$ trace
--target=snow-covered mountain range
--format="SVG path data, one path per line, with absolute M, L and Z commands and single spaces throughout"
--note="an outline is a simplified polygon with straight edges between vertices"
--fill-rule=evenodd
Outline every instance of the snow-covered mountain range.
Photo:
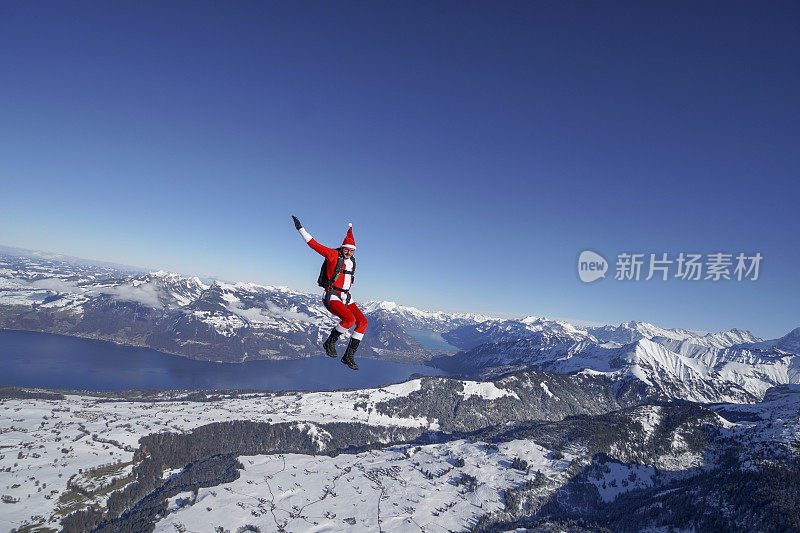
M 106 340 L 128 345 L 143 346 L 195 359 L 234 362 L 261 359 L 284 359 L 315 356 L 336 321 L 323 307 L 320 297 L 283 287 L 247 283 L 203 282 L 198 277 L 184 277 L 170 272 L 130 273 L 38 257 L 0 255 L 0 327 L 55 333 Z M 387 302 L 367 302 L 363 309 L 370 323 L 370 332 L 360 347 L 359 355 L 412 363 L 432 356 L 407 330 L 445 331 L 450 324 L 459 325 L 476 323 L 487 318 L 476 315 L 428 312 Z
M 700 333 L 679 329 L 667 329 L 641 322 L 630 322 L 614 326 L 590 327 L 583 328 L 561 321 L 529 317 L 523 320 L 493 321 L 460 327 L 445 333 L 444 339 L 464 350 L 454 355 L 435 358 L 432 363 L 445 369 L 473 376 L 487 376 L 517 368 L 534 367 L 555 372 L 568 373 L 587 369 L 607 374 L 622 382 L 637 380 L 653 388 L 665 396 L 703 402 L 732 401 L 750 401 L 763 397 L 766 390 L 775 385 L 800 383 L 800 350 L 796 349 L 800 333 L 799 327 L 780 339 L 765 341 L 746 331 L 737 329 L 716 333 Z
M 622 385 L 645 384 L 653 395 L 704 402 L 755 401 L 774 385 L 800 383 L 800 327 L 779 339 L 763 340 L 743 329 L 711 333 L 659 327 L 650 323 L 631 321 L 617 325 L 583 326 L 560 320 L 531 316 L 518 320 L 505 320 L 476 314 L 426 311 L 385 301 L 364 303 L 362 308 L 370 324 L 358 355 L 407 362 L 425 362 L 465 377 L 484 378 L 512 370 L 531 367 L 565 374 L 585 370 L 603 373 Z M 207 282 L 163 271 L 148 273 L 125 272 L 103 265 L 80 265 L 47 257 L 0 254 L 0 327 L 58 333 L 147 347 L 196 359 L 235 362 L 257 359 L 281 359 L 315 356 L 335 321 L 322 305 L 318 296 L 282 287 L 242 283 Z M 456 349 L 452 351 L 426 349 L 418 338 L 418 331 L 439 335 Z

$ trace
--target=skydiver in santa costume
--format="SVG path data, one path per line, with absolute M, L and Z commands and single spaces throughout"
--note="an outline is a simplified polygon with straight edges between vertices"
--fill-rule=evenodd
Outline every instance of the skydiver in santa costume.
M 351 303 L 350 288 L 353 282 L 355 267 L 355 260 L 353 256 L 356 248 L 352 231 L 352 224 L 350 224 L 345 238 L 341 246 L 337 249 L 328 248 L 315 241 L 311 235 L 303 228 L 300 222 L 296 217 L 292 216 L 296 228 L 309 246 L 325 258 L 320 274 L 318 284 L 325 288 L 323 302 L 326 308 L 340 319 L 340 323 L 336 325 L 323 345 L 327 355 L 331 357 L 338 357 L 335 345 L 340 336 L 355 325 L 355 330 L 352 334 L 341 361 L 355 371 L 358 367 L 353 357 L 362 339 L 367 326 L 367 320 L 355 303 Z

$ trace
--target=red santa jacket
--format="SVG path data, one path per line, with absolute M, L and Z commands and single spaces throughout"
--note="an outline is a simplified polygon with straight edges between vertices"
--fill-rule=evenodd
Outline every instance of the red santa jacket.
M 303 237 L 311 248 L 327 259 L 327 275 L 328 279 L 332 278 L 334 273 L 339 254 L 338 250 L 329 248 L 315 241 L 311 235 L 303 229 L 299 230 Z M 341 274 L 333 283 L 334 287 L 346 290 L 349 290 L 353 281 L 353 276 L 350 274 Z M 343 270 L 348 271 L 353 271 L 353 260 L 350 258 L 343 261 Z M 337 297 L 335 292 L 332 298 Z

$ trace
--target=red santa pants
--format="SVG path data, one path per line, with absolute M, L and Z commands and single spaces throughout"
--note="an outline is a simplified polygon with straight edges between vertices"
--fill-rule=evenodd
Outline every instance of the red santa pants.
M 362 339 L 368 323 L 367 320 L 355 303 L 351 303 L 347 305 L 338 300 L 331 299 L 328 309 L 342 320 L 335 328 L 341 333 L 345 333 L 354 325 L 356 325 L 355 331 L 351 337 L 358 340 Z

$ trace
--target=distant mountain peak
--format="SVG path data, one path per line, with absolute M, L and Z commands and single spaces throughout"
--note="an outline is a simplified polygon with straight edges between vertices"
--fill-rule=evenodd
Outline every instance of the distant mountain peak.
M 404 309 L 415 309 L 413 310 L 418 311 L 417 309 L 400 306 L 394 301 L 371 301 L 366 304 L 366 308 L 372 310 L 377 310 L 394 311 L 401 307 Z
M 153 277 L 168 278 L 177 279 L 183 277 L 179 274 L 170 272 L 171 271 L 160 270 L 156 271 L 147 273 Z
M 800 327 L 797 327 L 782 337 L 774 341 L 765 341 L 768 343 L 773 343 L 774 347 L 787 352 L 796 353 L 800 354 Z
M 546 316 L 542 316 L 540 317 L 532 315 L 529 315 L 522 319 L 521 322 L 527 324 L 532 324 L 546 322 L 549 320 Z

